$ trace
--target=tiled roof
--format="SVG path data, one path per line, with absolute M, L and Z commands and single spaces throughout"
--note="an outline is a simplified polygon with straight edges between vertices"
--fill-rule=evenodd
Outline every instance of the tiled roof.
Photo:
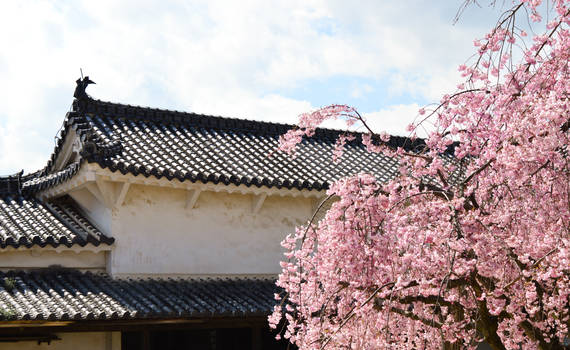
M 359 140 L 360 135 L 356 134 L 357 140 L 348 143 L 339 164 L 332 163 L 332 155 L 335 141 L 342 132 L 336 130 L 318 129 L 314 137 L 304 140 L 295 158 L 276 150 L 279 136 L 291 129 L 291 125 L 227 118 L 131 106 L 89 99 L 74 101 L 74 110 L 68 114 L 64 133 L 47 167 L 41 171 L 22 178 L 24 192 L 35 192 L 63 182 L 77 171 L 79 164 L 73 163 L 57 173 L 53 166 L 69 129 L 74 129 L 84 143 L 80 161 L 94 162 L 112 171 L 161 178 L 240 185 L 306 189 L 326 189 L 334 180 L 363 171 L 376 174 L 380 180 L 388 180 L 398 172 L 397 160 L 383 155 L 368 152 Z M 394 147 L 401 146 L 409 150 L 419 149 L 425 145 L 423 141 L 394 136 L 388 143 Z
M 51 246 L 56 247 L 61 245 L 69 247 L 73 245 L 85 246 L 89 244 L 96 246 L 102 244 L 109 245 L 113 243 L 114 239 L 103 234 L 87 221 L 75 207 L 66 198 L 50 203 L 41 201 L 32 197 L 12 193 L 0 195 L 0 248 L 5 248 L 9 246 L 16 248 L 22 246 L 29 248 L 35 246 Z
M 50 172 L 50 168 L 49 166 L 39 171 L 22 177 L 22 187 L 21 192 L 31 194 L 35 193 L 44 189 L 46 189 L 61 183 L 73 177 L 79 169 L 80 165 L 79 160 L 68 165 L 63 170 Z
M 0 273 L 0 320 L 75 320 L 203 317 L 268 315 L 275 304 L 274 293 L 278 291 L 274 280 L 264 279 L 225 279 L 219 278 L 182 280 L 184 279 L 171 279 L 117 280 L 103 274 L 83 273 L 71 270 Z

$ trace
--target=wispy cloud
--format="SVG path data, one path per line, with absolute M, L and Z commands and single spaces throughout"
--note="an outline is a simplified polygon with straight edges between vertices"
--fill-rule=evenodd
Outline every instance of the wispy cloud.
M 419 105 L 437 100 L 442 93 L 456 85 L 455 67 L 470 55 L 472 38 L 482 35 L 495 17 L 497 10 L 473 9 L 464 25 L 451 26 L 457 5 L 447 1 L 359 2 L 359 6 L 343 1 L 298 1 L 278 2 L 256 1 L 130 1 L 29 1 L 5 2 L 0 5 L 0 29 L 2 46 L 0 53 L 0 174 L 20 170 L 32 171 L 44 165 L 53 147 L 53 139 L 71 103 L 74 86 L 80 67 L 98 83 L 87 91 L 96 98 L 119 102 L 229 116 L 294 123 L 297 114 L 329 102 L 350 103 L 372 117 L 384 120 L 375 126 L 403 135 L 405 126 L 414 118 Z

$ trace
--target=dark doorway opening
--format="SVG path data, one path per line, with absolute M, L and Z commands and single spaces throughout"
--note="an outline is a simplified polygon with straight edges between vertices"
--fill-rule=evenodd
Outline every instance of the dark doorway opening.
M 126 332 L 122 332 L 122 350 L 259 350 L 280 350 L 295 349 L 287 341 L 283 340 L 277 341 L 273 332 L 268 327 L 245 327 L 243 328 L 219 328 L 205 329 L 161 330 Z

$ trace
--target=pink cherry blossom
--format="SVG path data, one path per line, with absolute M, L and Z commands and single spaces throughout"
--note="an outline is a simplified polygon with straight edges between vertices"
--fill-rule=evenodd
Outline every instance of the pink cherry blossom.
M 542 0 L 520 0 L 483 39 L 475 41 L 477 56 L 474 64 L 459 67 L 465 78 L 464 89 L 443 97 L 439 106 L 420 110 L 437 128 L 426 140 L 426 149 L 413 153 L 372 142 L 377 136 L 387 140 L 386 134 L 364 134 L 362 140 L 370 152 L 381 152 L 399 161 L 399 174 L 387 182 L 379 182 L 373 174 L 357 174 L 331 184 L 327 200 L 333 204 L 322 220 L 299 227 L 281 243 L 286 251 L 278 284 L 285 292 L 275 297 L 286 307 L 276 306 L 269 322 L 273 326 L 285 321 L 284 337 L 302 349 L 444 349 L 475 348 L 478 342 L 485 341 L 494 349 L 561 349 L 565 337 L 569 337 L 570 313 L 570 165 L 568 157 L 570 110 L 570 16 L 568 0 L 555 0 L 548 3 L 554 12 L 545 33 L 534 36 L 530 42 L 521 42 L 525 36 L 512 21 L 529 13 L 531 21 L 540 21 Z M 336 104 L 301 116 L 298 127 L 281 137 L 281 149 L 291 153 L 304 137 L 310 137 L 322 122 L 335 118 L 366 123 L 354 108 Z M 347 134 L 339 138 L 337 158 L 349 139 Z M 522 48 L 523 52 L 504 58 L 500 53 Z M 523 57 L 520 63 L 511 62 L 512 57 Z

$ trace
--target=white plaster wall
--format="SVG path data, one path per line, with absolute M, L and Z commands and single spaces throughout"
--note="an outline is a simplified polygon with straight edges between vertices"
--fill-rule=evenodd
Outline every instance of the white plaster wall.
M 202 192 L 194 208 L 185 210 L 186 190 L 138 185 L 132 185 L 122 206 L 114 209 L 112 215 L 112 234 L 116 239 L 108 268 L 112 275 L 147 274 L 177 274 L 184 275 L 207 274 L 276 274 L 280 271 L 279 262 L 283 257 L 280 243 L 286 235 L 294 230 L 295 226 L 305 223 L 312 213 L 312 199 L 274 196 L 267 197 L 259 212 L 254 214 L 252 208 L 252 195 Z
M 0 250 L 0 270 L 42 268 L 53 266 L 72 268 L 94 270 L 104 270 L 106 265 L 105 252 L 101 251 L 97 252 L 87 251 L 73 252 L 75 251 L 64 251 L 58 252 L 44 248 L 42 249 L 30 249 L 10 251 L 6 251 Z
M 37 344 L 37 341 L 26 341 L 6 343 L 0 343 L 0 350 L 35 350 L 39 349 L 54 350 L 74 350 L 78 349 L 87 350 L 120 350 L 121 346 L 119 332 L 84 332 L 80 333 L 65 333 L 55 334 L 62 340 L 52 341 L 50 345 L 46 343 Z
M 93 224 L 106 235 L 112 236 L 113 232 L 112 233 L 111 211 L 86 188 L 82 188 L 68 193 L 79 205 L 89 220 Z M 90 185 L 96 187 L 94 183 Z

